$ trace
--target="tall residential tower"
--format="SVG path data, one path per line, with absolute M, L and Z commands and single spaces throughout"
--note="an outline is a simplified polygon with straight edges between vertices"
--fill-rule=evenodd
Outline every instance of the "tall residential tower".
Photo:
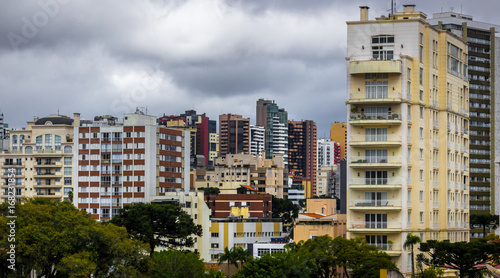
M 469 162 L 469 94 L 467 69 L 468 57 L 468 45 L 457 35 L 432 27 L 426 20 L 426 14 L 414 11 L 414 5 L 404 5 L 404 12 L 368 20 L 368 7 L 361 7 L 361 20 L 348 22 L 347 93 L 348 124 L 347 129 L 348 144 L 347 151 L 347 200 L 348 238 L 364 236 L 368 243 L 379 247 L 391 255 L 403 274 L 411 271 L 411 254 L 402 248 L 408 234 L 418 235 L 424 241 L 431 239 L 457 241 L 467 241 L 469 237 L 469 172 L 468 168 Z

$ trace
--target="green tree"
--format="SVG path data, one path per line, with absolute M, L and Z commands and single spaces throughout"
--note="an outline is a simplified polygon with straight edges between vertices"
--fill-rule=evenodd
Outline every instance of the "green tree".
M 498 215 L 486 214 L 472 214 L 470 217 L 470 224 L 473 225 L 478 225 L 482 227 L 483 231 L 483 239 L 486 235 L 486 229 L 494 229 L 498 228 L 499 224 L 499 217 Z
M 238 263 L 239 262 L 240 262 L 242 266 L 244 263 L 248 262 L 251 257 L 250 250 L 239 247 L 228 249 L 230 248 L 226 247 L 225 246 L 224 253 L 220 254 L 218 261 L 219 265 L 225 262 L 227 262 L 227 272 L 229 272 L 229 266 L 230 264 L 234 265 L 237 269 L 239 268 Z
M 337 265 L 343 268 L 348 278 L 349 274 L 348 270 L 351 269 L 353 278 L 362 277 L 374 277 L 378 278 L 380 269 L 398 270 L 397 266 L 392 261 L 389 255 L 382 251 L 378 251 L 376 247 L 367 244 L 365 239 L 361 237 L 350 239 L 349 240 L 341 237 L 334 238 L 333 251 L 337 258 Z
M 318 236 L 305 242 L 298 247 L 299 256 L 303 258 L 307 258 L 308 262 L 308 266 L 312 271 L 312 275 L 315 277 L 328 278 L 337 276 L 336 267 L 337 269 L 337 260 L 335 255 L 333 246 L 335 241 L 328 235 L 324 235 L 322 236 Z
M 421 241 L 420 237 L 410 234 L 408 234 L 406 238 L 406 240 L 403 246 L 403 248 L 407 250 L 410 249 L 411 253 L 411 260 L 412 272 L 412 277 L 415 277 L 415 268 L 414 249 L 414 245 L 419 244 Z
M 311 269 L 306 264 L 308 259 L 300 257 L 296 251 L 286 250 L 282 253 L 265 254 L 259 259 L 251 260 L 240 269 L 232 278 L 241 278 L 245 277 L 252 278 L 281 278 L 285 277 L 290 278 L 296 278 L 311 277 Z
M 428 257 L 422 256 L 418 257 L 420 261 L 429 266 L 440 267 L 445 267 L 459 271 L 459 277 L 474 277 L 482 270 L 476 266 L 486 263 L 490 258 L 490 254 L 493 252 L 492 247 L 495 245 L 489 245 L 482 240 L 471 242 L 459 242 L 451 243 L 448 241 L 442 241 L 431 240 L 420 244 L 419 250 L 423 252 L 427 253 Z
M 202 236 L 202 227 L 195 224 L 190 216 L 178 206 L 167 204 L 137 204 L 132 206 L 126 206 L 110 221 L 114 224 L 125 227 L 132 237 L 149 244 L 150 250 L 150 256 L 152 259 L 155 247 L 165 247 L 169 248 L 186 246 L 191 248 L 194 244 L 194 240 L 193 236 Z
M 15 243 L 16 255 L 16 276 L 29 276 L 30 270 L 36 270 L 39 276 L 50 277 L 88 277 L 92 274 L 96 277 L 114 277 L 123 273 L 141 272 L 148 273 L 148 258 L 142 255 L 147 246 L 139 241 L 130 239 L 128 234 L 124 228 L 101 224 L 97 222 L 84 212 L 77 209 L 68 201 L 63 202 L 47 199 L 31 199 L 22 204 L 16 204 L 15 211 L 16 217 L 16 239 Z M 6 218 L 8 210 L 6 205 L 1 205 L 0 210 L 0 235 L 7 235 L 8 223 L 11 219 Z M 5 261 L 7 256 L 3 247 L 0 252 L 1 261 Z M 8 238 L 2 237 L 2 246 L 9 246 Z M 8 272 L 5 268 L 1 270 L 4 274 Z
M 432 266 L 429 267 L 425 269 L 421 271 L 423 272 L 417 274 L 416 278 L 439 278 L 443 276 L 444 274 L 444 273 L 443 269 L 439 268 L 436 268 Z
M 151 273 L 151 277 L 156 278 L 196 278 L 205 276 L 205 271 L 204 262 L 200 259 L 199 255 L 189 251 L 169 250 L 164 250 L 159 252 L 155 252 L 153 256 L 153 265 Z
M 292 224 L 294 221 L 298 216 L 299 208 L 297 205 L 293 204 L 291 200 L 287 199 L 283 199 L 272 196 L 272 217 L 281 218 L 283 219 L 283 224 Z

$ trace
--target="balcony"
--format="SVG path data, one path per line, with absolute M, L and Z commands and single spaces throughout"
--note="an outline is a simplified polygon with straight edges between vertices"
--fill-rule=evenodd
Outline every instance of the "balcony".
M 402 122 L 399 113 L 351 113 L 349 123 L 354 126 L 369 125 L 401 125 Z
M 349 143 L 352 146 L 371 146 L 375 147 L 382 146 L 401 146 L 402 143 L 400 135 L 351 135 Z
M 46 168 L 61 167 L 62 165 L 61 163 L 51 162 L 39 162 L 34 165 L 35 168 Z
M 394 221 L 382 222 L 377 222 L 355 221 L 351 221 L 349 227 L 349 231 L 351 232 L 374 233 L 378 233 L 401 232 L 401 222 Z
M 355 74 L 376 73 L 401 73 L 401 61 L 397 60 L 365 60 L 363 61 L 355 60 L 349 62 L 348 68 L 349 74 Z
M 354 156 L 351 157 L 349 166 L 352 168 L 397 168 L 401 167 L 401 156 L 387 156 L 383 157 L 371 156 Z
M 397 92 L 357 92 L 355 93 L 351 93 L 349 94 L 347 103 L 351 104 L 366 103 L 399 103 L 402 101 L 402 97 L 401 93 Z
M 17 168 L 24 167 L 24 164 L 23 163 L 19 163 L 15 162 L 13 163 L 4 163 L 3 166 L 5 168 Z
M 368 178 L 354 178 L 349 180 L 349 188 L 352 189 L 400 189 L 402 185 L 402 181 L 401 178 L 372 178 L 374 179 Z
M 363 210 L 361 211 L 370 210 L 401 210 L 401 200 L 350 200 L 349 207 L 349 209 L 354 210 Z
M 397 256 L 401 255 L 402 251 L 401 244 L 397 244 L 379 243 L 368 243 L 368 245 L 376 246 L 378 249 L 378 250 L 386 252 L 388 255 L 393 256 Z

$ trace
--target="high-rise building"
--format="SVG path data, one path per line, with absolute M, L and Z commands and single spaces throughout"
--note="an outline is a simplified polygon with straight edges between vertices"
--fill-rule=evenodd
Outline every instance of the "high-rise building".
M 346 155 L 347 137 L 347 123 L 339 122 L 335 122 L 337 123 L 331 123 L 330 138 L 330 140 L 339 143 L 340 147 L 340 159 L 344 159 Z
M 264 153 L 265 133 L 265 127 L 261 126 L 250 125 L 250 154 L 262 157 L 263 151 Z M 265 158 L 265 153 L 264 156 Z
M 240 115 L 232 114 L 224 114 L 219 116 L 219 155 L 224 156 L 227 154 L 249 154 L 250 148 L 249 134 L 250 134 L 250 118 L 244 118 Z
M 9 125 L 4 123 L 4 114 L 2 113 L 0 113 L 0 151 L 4 150 L 8 150 L 9 146 L 8 134 L 7 130 L 8 126 Z
M 59 115 L 49 115 L 51 116 L 36 119 L 27 123 L 27 128 L 10 131 L 10 148 L 0 153 L 0 170 L 2 177 L 0 184 L 2 191 L 2 201 L 5 201 L 11 194 L 18 202 L 22 198 L 32 198 L 36 197 L 68 200 L 75 181 L 73 177 L 73 127 L 79 125 L 78 121 L 74 122 L 70 117 Z M 10 192 L 8 178 L 11 173 L 15 173 L 14 191 Z M 75 113 L 75 118 L 80 117 Z
M 320 170 L 324 166 L 331 166 L 340 163 L 340 144 L 336 142 L 332 141 L 328 139 L 318 139 L 317 152 L 317 169 Z
M 414 5 L 404 5 L 404 11 L 374 20 L 368 20 L 368 7 L 361 7 L 361 20 L 348 22 L 347 88 L 348 134 L 347 161 L 347 220 L 348 238 L 364 236 L 368 243 L 384 250 L 392 257 L 403 273 L 411 272 L 411 254 L 401 248 L 410 233 L 419 236 L 422 241 L 432 240 L 469 241 L 469 169 L 469 121 L 468 117 L 469 97 L 467 66 L 468 47 L 465 41 L 450 32 L 432 27 L 426 20 L 426 14 L 414 10 Z
M 256 125 L 265 127 L 265 144 L 266 158 L 272 158 L 274 154 L 280 154 L 284 156 L 286 166 L 288 162 L 287 156 L 288 148 L 288 139 L 287 130 L 288 114 L 285 109 L 279 108 L 275 101 L 259 99 L 256 105 Z
M 155 116 L 145 115 L 138 111 L 134 114 L 125 114 L 123 123 L 115 123 L 111 125 L 88 123 L 83 124 L 74 130 L 75 145 L 73 169 L 73 174 L 77 183 L 74 204 L 80 209 L 85 210 L 98 220 L 107 220 L 116 215 L 122 206 L 137 203 L 149 203 L 157 196 L 162 196 L 171 191 L 179 191 L 190 192 L 189 140 L 190 136 L 188 131 L 157 126 Z M 75 117 L 75 127 L 80 122 L 79 117 Z
M 496 154 L 500 154 L 500 147 L 495 144 L 495 140 L 500 134 L 496 131 L 500 126 L 495 124 L 495 116 L 496 112 L 494 88 L 494 77 L 496 72 L 494 64 L 497 55 L 495 51 L 495 34 L 500 30 L 500 26 L 487 23 L 474 21 L 472 16 L 453 12 L 435 13 L 432 19 L 428 20 L 430 24 L 439 29 L 448 30 L 468 42 L 468 72 L 470 95 L 469 93 L 470 141 L 469 149 L 470 155 L 470 214 L 500 214 L 500 204 L 498 200 L 500 192 L 500 164 L 497 160 Z M 484 237 L 482 228 L 471 229 L 471 238 L 480 238 Z
M 317 129 L 314 121 L 306 120 L 304 121 L 288 121 L 288 166 L 289 170 L 294 170 L 294 178 L 298 177 L 304 180 L 310 181 L 311 187 L 311 192 L 314 197 L 317 193 L 316 188 L 317 154 Z
M 161 117 L 158 121 L 160 125 L 175 128 L 181 128 L 186 129 L 192 132 L 191 158 L 194 164 L 213 165 L 213 160 L 210 159 L 211 155 L 211 152 L 215 151 L 217 147 L 211 141 L 212 137 L 217 133 L 216 125 L 216 121 L 210 119 L 204 114 L 197 114 L 195 110 L 188 110 L 176 117 L 175 115 Z M 197 155 L 202 155 L 204 160 L 205 161 L 195 163 Z

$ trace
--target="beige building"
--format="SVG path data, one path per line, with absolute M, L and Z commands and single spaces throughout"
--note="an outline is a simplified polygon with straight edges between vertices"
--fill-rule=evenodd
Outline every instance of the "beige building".
M 424 241 L 434 239 L 438 240 L 465 241 L 469 240 L 469 169 L 469 115 L 469 92 L 467 74 L 467 45 L 461 38 L 447 31 L 438 30 L 427 23 L 425 14 L 414 11 L 414 5 L 405 5 L 403 12 L 372 20 L 368 18 L 368 7 L 361 7 L 361 20 L 348 22 L 347 93 L 348 124 L 347 129 L 347 197 L 349 201 L 347 212 L 347 236 L 351 238 L 363 236 L 370 245 L 398 247 L 389 253 L 403 273 L 411 273 L 411 258 L 409 253 L 400 247 L 408 234 L 418 235 Z
M 315 199 L 307 199 L 306 209 L 306 213 L 300 213 L 298 218 L 295 221 L 293 233 L 294 237 L 294 242 L 306 241 L 317 236 L 328 235 L 334 238 L 339 236 L 344 237 L 346 236 L 346 214 L 336 214 L 336 199 Z
M 335 177 L 337 169 L 337 165 L 332 165 L 330 166 L 324 166 L 320 169 L 317 172 L 317 178 L 316 176 L 317 182 L 316 181 L 317 187 L 317 195 L 319 196 L 323 196 L 325 195 L 330 196 L 339 195 L 340 192 L 336 191 L 335 184 Z
M 206 187 L 214 187 L 219 188 L 222 194 L 237 194 L 237 189 L 244 185 L 250 186 L 258 190 L 258 192 L 267 193 L 282 198 L 286 195 L 283 189 L 287 187 L 287 181 L 284 177 L 284 169 L 283 156 L 279 155 L 275 155 L 273 159 L 268 159 L 248 154 L 227 154 L 226 156 L 217 158 L 213 169 L 195 169 L 194 176 L 196 177 L 195 184 L 195 188 Z
M 2 191 L 2 203 L 6 200 L 9 195 L 7 173 L 12 170 L 15 174 L 15 190 L 14 194 L 17 201 L 23 198 L 32 198 L 36 197 L 60 199 L 68 199 L 74 183 L 72 172 L 73 156 L 73 119 L 62 115 L 52 115 L 27 122 L 27 127 L 20 130 L 10 130 L 10 149 L 2 152 L 0 156 L 0 170 L 2 177 L 0 184 Z

